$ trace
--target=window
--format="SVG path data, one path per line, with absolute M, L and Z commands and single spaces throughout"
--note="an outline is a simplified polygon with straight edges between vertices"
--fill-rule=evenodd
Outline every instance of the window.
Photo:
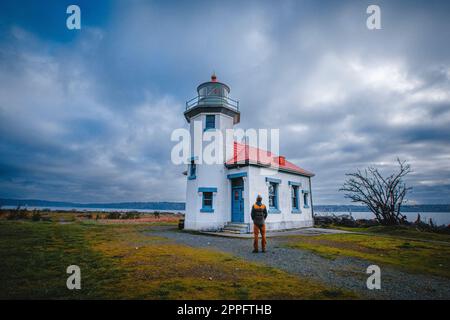
M 216 191 L 217 193 L 217 188 L 213 187 L 200 187 L 198 190 L 199 194 L 200 192 L 202 196 L 202 206 L 200 210 L 202 212 L 214 212 L 213 203 L 213 195 Z
M 189 177 L 187 178 L 191 179 L 195 179 L 196 177 L 196 165 L 194 160 L 191 160 L 191 162 L 189 168 Z
M 212 192 L 204 192 L 203 195 L 203 207 L 206 208 L 212 208 Z
M 298 186 L 292 185 L 291 191 L 292 205 L 292 211 L 298 211 L 299 209 L 298 192 Z
M 279 179 L 272 178 L 266 177 L 266 182 L 268 186 L 268 191 L 269 195 L 268 199 L 269 207 L 269 213 L 282 213 L 279 209 L 279 207 L 278 188 L 282 181 Z
M 278 208 L 278 184 L 274 182 L 269 182 L 269 208 L 279 209 Z
M 207 90 L 207 88 L 205 87 L 201 88 L 199 91 L 199 95 L 200 97 L 205 96 L 206 96 Z
M 216 128 L 215 127 L 215 115 L 206 115 L 205 128 L 205 130 L 212 129 Z
M 219 95 L 221 90 L 220 89 L 220 88 L 216 86 L 217 87 L 211 87 L 209 93 L 208 91 L 208 95 L 217 96 Z
M 309 208 L 308 199 L 309 194 L 308 192 L 304 192 L 303 196 L 304 200 L 303 198 L 304 202 L 304 206 L 305 208 Z
M 205 212 L 213 212 L 213 193 L 211 192 L 203 192 L 202 207 L 202 211 Z

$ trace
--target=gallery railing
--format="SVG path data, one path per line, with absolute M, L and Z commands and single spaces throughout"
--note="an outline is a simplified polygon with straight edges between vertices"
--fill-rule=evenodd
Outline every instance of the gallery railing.
M 214 96 L 210 95 L 212 96 L 197 96 L 191 99 L 186 102 L 186 111 L 196 106 L 209 105 L 217 106 L 218 105 L 227 107 L 236 111 L 239 111 L 239 101 L 237 101 L 228 97 L 220 96 Z

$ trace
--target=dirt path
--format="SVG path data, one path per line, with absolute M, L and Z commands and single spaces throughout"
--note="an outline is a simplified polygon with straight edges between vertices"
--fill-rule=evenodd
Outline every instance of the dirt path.
M 333 260 L 324 258 L 306 250 L 292 249 L 285 246 L 287 239 L 282 237 L 276 237 L 268 239 L 268 250 L 265 254 L 261 253 L 255 254 L 251 253 L 252 247 L 252 239 L 228 238 L 209 235 L 181 232 L 177 231 L 174 227 L 152 227 L 147 233 L 168 238 L 179 243 L 195 247 L 207 248 L 233 254 L 247 260 L 266 264 L 288 272 L 317 280 L 336 288 L 346 289 L 356 292 L 363 298 L 382 299 L 450 299 L 450 279 L 430 276 L 406 273 L 387 266 L 379 265 L 381 269 L 381 290 L 367 290 L 366 285 L 367 274 L 366 270 L 369 265 L 376 264 L 369 261 L 347 257 L 340 257 Z

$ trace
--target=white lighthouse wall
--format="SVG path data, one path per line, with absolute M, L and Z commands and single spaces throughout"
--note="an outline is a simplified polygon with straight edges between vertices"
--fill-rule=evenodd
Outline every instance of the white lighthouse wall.
M 222 228 L 231 218 L 231 190 L 230 182 L 227 178 L 228 171 L 224 165 L 225 160 L 223 157 L 218 164 L 213 164 L 199 163 L 196 159 L 196 178 L 187 181 L 185 228 L 189 230 L 217 230 Z M 194 139 L 198 139 L 202 140 L 202 136 L 198 137 L 194 135 L 194 121 L 202 121 L 202 135 L 205 124 L 205 114 L 216 114 L 215 122 L 216 130 L 221 130 L 224 136 L 225 130 L 233 127 L 233 118 L 223 114 L 217 113 L 203 113 L 191 119 L 190 125 L 191 139 L 191 146 L 193 146 Z M 213 193 L 213 206 L 214 212 L 201 212 L 203 196 L 201 192 L 198 192 L 199 188 L 216 188 L 218 191 Z M 207 145 L 211 144 L 211 140 L 207 142 L 202 142 L 203 147 L 203 151 Z M 225 149 L 222 154 L 225 156 Z
M 249 166 L 249 172 L 248 176 L 249 184 L 249 208 L 254 203 L 258 194 L 263 197 L 263 202 L 267 207 L 269 212 L 266 221 L 266 230 L 280 230 L 296 228 L 309 227 L 313 226 L 313 222 L 309 184 L 309 178 L 307 177 L 287 173 L 254 166 Z M 282 180 L 278 187 L 278 208 L 281 213 L 271 213 L 269 208 L 268 199 L 268 182 L 266 182 L 266 177 Z M 298 182 L 302 184 L 299 188 L 299 205 L 301 213 L 292 213 L 291 187 L 288 181 Z M 308 208 L 304 208 L 304 200 L 301 190 L 309 191 Z M 245 222 L 251 223 L 251 230 L 253 226 L 250 214 L 246 214 L 245 218 Z M 268 175 L 268 170 L 272 173 Z
M 263 202 L 268 208 L 268 187 L 266 177 L 282 180 L 278 188 L 278 205 L 279 213 L 273 213 L 269 211 L 266 223 L 267 230 L 280 230 L 313 226 L 311 203 L 311 197 L 309 197 L 309 207 L 305 209 L 303 196 L 301 190 L 306 190 L 311 194 L 309 188 L 309 178 L 302 176 L 254 166 L 248 166 L 229 170 L 224 166 L 225 158 L 221 159 L 218 164 L 199 163 L 197 157 L 196 164 L 196 178 L 187 181 L 185 229 L 192 230 L 220 230 L 227 223 L 231 221 L 231 180 L 227 178 L 228 174 L 247 172 L 247 176 L 243 178 L 244 182 L 244 222 L 249 224 L 252 231 L 253 225 L 250 214 L 251 207 L 259 193 L 263 196 Z M 192 118 L 190 122 L 191 146 L 194 146 L 194 138 L 202 141 L 203 129 L 205 125 L 206 114 L 216 114 L 215 130 L 221 130 L 225 142 L 225 130 L 233 127 L 233 118 L 220 113 L 202 113 Z M 213 192 L 213 206 L 214 212 L 202 212 L 202 195 L 198 188 L 216 188 L 217 192 Z M 299 205 L 301 213 L 292 213 L 291 187 L 289 181 L 303 184 L 299 189 Z M 202 125 L 201 135 L 194 132 L 194 121 L 199 121 Z M 202 142 L 202 151 L 212 141 Z M 222 156 L 226 156 L 225 149 Z
M 231 215 L 227 214 L 230 208 L 229 199 L 228 182 L 226 176 L 225 168 L 223 164 L 220 165 L 198 165 L 196 179 L 188 181 L 186 204 L 185 229 L 196 230 L 217 230 L 221 228 L 228 222 Z M 202 193 L 197 191 L 200 188 L 216 188 L 218 191 L 213 193 L 213 212 L 202 212 L 202 201 L 203 197 Z

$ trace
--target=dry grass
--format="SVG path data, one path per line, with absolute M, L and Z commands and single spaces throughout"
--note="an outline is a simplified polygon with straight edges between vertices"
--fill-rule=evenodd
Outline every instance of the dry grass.
M 152 224 L 101 224 L 94 221 L 85 222 L 77 221 L 67 224 L 52 222 L 4 221 L 0 222 L 0 256 L 4 258 L 0 268 L 0 298 L 83 298 L 94 299 L 98 298 L 115 299 L 319 299 L 356 298 L 353 294 L 327 287 L 319 283 L 259 264 L 248 262 L 225 253 L 179 245 L 167 239 L 149 235 L 142 231 L 151 229 Z M 82 275 L 82 289 L 78 291 L 70 291 L 65 286 L 67 266 L 72 264 L 80 265 Z

